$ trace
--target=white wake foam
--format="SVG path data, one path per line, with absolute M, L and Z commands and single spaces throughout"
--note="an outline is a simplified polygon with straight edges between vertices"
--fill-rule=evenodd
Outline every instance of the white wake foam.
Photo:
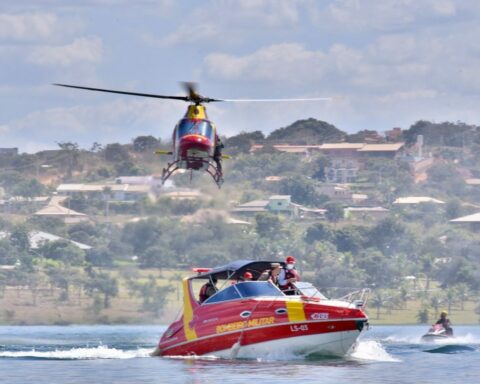
M 93 359 L 127 359 L 144 357 L 148 357 L 152 350 L 153 349 L 122 350 L 105 346 L 99 346 L 94 348 L 74 348 L 67 350 L 43 351 L 38 351 L 34 350 L 28 351 L 4 351 L 0 352 L 0 358 L 4 357 L 11 358 L 27 358 L 50 359 L 80 360 Z
M 350 352 L 348 357 L 358 360 L 369 361 L 397 362 L 402 361 L 393 357 L 384 349 L 380 343 L 374 340 L 360 340 Z
M 433 340 L 429 341 L 429 343 L 443 345 L 449 345 L 453 344 L 457 345 L 468 344 L 480 344 L 480 338 L 476 336 L 469 333 L 461 336 L 454 336 L 453 338 L 449 338 Z M 421 336 L 417 335 L 401 335 L 403 336 L 396 335 L 392 335 L 387 337 L 382 341 L 396 343 L 419 344 L 425 344 L 425 341 L 422 341 Z

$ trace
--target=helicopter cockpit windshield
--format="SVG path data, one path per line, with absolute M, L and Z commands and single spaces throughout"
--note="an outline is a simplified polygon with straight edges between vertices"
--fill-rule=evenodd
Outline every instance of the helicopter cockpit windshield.
M 207 138 L 212 142 L 214 142 L 214 130 L 211 123 L 206 120 L 197 120 L 197 121 L 189 119 L 182 119 L 179 124 L 177 130 L 177 138 L 179 139 L 187 135 L 199 135 L 203 136 Z

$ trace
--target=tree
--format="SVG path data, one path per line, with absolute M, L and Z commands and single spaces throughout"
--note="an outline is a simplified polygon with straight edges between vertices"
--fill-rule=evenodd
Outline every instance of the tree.
M 74 265 L 78 266 L 83 264 L 85 260 L 85 252 L 78 247 L 67 240 L 56 240 L 58 241 L 48 242 L 44 243 L 38 250 L 38 253 L 42 255 L 46 258 L 62 261 L 66 265 Z
M 376 319 L 379 320 L 380 318 L 380 311 L 381 307 L 386 305 L 388 301 L 388 298 L 384 296 L 383 292 L 379 290 L 376 290 L 373 296 L 370 301 L 371 305 L 376 308 Z
M 156 316 L 160 316 L 166 303 L 168 294 L 173 291 L 173 288 L 169 286 L 162 286 L 158 285 L 155 278 L 150 275 L 146 283 L 141 283 L 133 284 L 132 288 L 134 292 L 136 292 L 137 296 L 143 299 L 142 310 L 152 312 Z
M 325 170 L 330 164 L 330 159 L 325 156 L 317 156 L 314 160 L 312 166 L 313 173 L 312 176 L 315 179 L 324 181 L 326 176 L 325 174 Z
M 239 134 L 228 138 L 224 141 L 225 145 L 229 153 L 235 154 L 240 153 L 249 153 L 250 150 L 253 144 L 258 143 L 262 143 L 265 139 L 264 134 L 260 131 L 255 131 L 253 132 L 242 132 Z
M 102 294 L 104 297 L 103 301 L 103 305 L 104 309 L 110 308 L 110 298 L 117 296 L 119 291 L 118 287 L 118 283 L 117 279 L 111 277 L 106 273 L 98 273 L 91 271 L 89 278 L 85 284 L 85 288 L 88 294 L 95 297 L 95 294 Z
M 316 192 L 315 185 L 314 181 L 303 176 L 297 176 L 284 179 L 279 182 L 279 193 L 283 195 L 290 195 L 293 202 L 312 206 L 317 206 L 323 203 L 327 199 L 322 195 L 321 195 Z
M 57 144 L 66 156 L 66 160 L 61 163 L 65 170 L 66 170 L 66 174 L 65 179 L 72 179 L 73 170 L 77 168 L 79 164 L 79 144 L 72 142 L 57 142 Z
M 417 315 L 417 319 L 419 323 L 423 324 L 427 324 L 429 321 L 429 312 L 427 308 L 426 308 L 418 311 Z
M 160 141 L 154 137 L 150 135 L 148 136 L 140 136 L 136 137 L 133 141 L 133 150 L 136 152 L 141 152 L 152 151 L 160 146 Z
M 271 132 L 267 139 L 270 142 L 277 142 L 302 145 L 309 144 L 315 144 L 344 141 L 343 140 L 346 134 L 331 124 L 311 118 L 304 120 L 300 120 L 295 122 L 289 126 L 284 128 L 280 128 Z
M 104 150 L 105 160 L 111 162 L 118 163 L 128 161 L 130 160 L 130 156 L 127 149 L 125 147 L 118 143 L 114 143 L 112 144 L 108 144 L 105 148 Z
M 461 201 L 455 198 L 448 201 L 445 207 L 445 215 L 448 220 L 450 220 L 462 216 L 462 211 Z
M 315 223 L 307 229 L 305 236 L 305 241 L 310 244 L 316 241 L 329 241 L 332 239 L 333 235 L 329 228 L 325 225 L 322 223 Z
M 262 237 L 275 237 L 281 229 L 281 224 L 279 219 L 277 215 L 270 213 L 257 213 L 255 216 L 255 228 L 258 235 Z
M 325 209 L 327 209 L 327 211 L 325 214 L 327 220 L 335 224 L 341 219 L 344 217 L 344 212 L 343 205 L 337 202 L 327 202 L 329 203 L 325 204 Z
M 45 186 L 35 179 L 31 179 L 29 180 L 23 180 L 18 183 L 13 189 L 13 194 L 24 197 L 30 198 L 44 194 L 46 189 Z

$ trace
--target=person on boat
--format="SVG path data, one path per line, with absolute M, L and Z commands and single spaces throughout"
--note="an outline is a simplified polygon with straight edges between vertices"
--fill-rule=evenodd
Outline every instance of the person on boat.
M 215 277 L 211 277 L 209 281 L 202 286 L 199 293 L 199 302 L 202 303 L 217 292 L 217 290 L 216 286 L 217 280 Z
M 286 268 L 281 270 L 278 279 L 280 289 L 287 295 L 295 295 L 295 288 L 293 285 L 293 283 L 300 281 L 300 276 L 298 272 L 295 268 L 296 259 L 292 256 L 287 256 L 285 260 Z
M 243 275 L 240 281 L 240 282 L 244 281 L 243 282 L 251 281 L 253 280 L 253 276 L 251 272 L 246 271 Z
M 447 318 L 448 312 L 445 310 L 441 312 L 440 317 L 435 324 L 437 324 L 442 325 L 445 330 L 445 333 L 450 336 L 454 335 L 453 334 L 453 329 L 452 329 L 450 320 Z
M 279 287 L 279 282 L 278 278 L 280 274 L 281 270 L 281 264 L 279 263 L 271 263 L 271 268 L 268 274 L 267 280 L 272 282 L 275 286 Z

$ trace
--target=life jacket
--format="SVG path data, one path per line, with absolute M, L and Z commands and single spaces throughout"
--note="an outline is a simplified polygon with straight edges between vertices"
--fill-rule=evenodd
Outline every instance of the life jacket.
M 297 280 L 295 281 L 300 281 L 300 277 L 296 269 L 285 269 L 285 280 L 287 280 L 291 278 L 295 278 Z M 280 287 L 282 291 L 288 291 L 293 292 L 295 288 L 294 287 L 292 283 L 289 282 L 285 285 Z

